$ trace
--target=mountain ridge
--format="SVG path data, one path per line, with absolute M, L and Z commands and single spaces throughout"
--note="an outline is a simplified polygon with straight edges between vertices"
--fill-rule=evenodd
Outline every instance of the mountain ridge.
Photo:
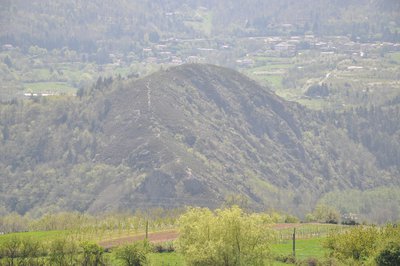
M 240 195 L 255 209 L 276 208 L 301 215 L 310 210 L 321 196 L 330 191 L 348 189 L 368 189 L 381 186 L 398 185 L 395 172 L 380 167 L 374 154 L 348 135 L 348 131 L 338 126 L 341 119 L 308 110 L 295 103 L 285 101 L 266 88 L 233 70 L 212 65 L 188 64 L 163 70 L 141 79 L 104 79 L 82 93 L 81 99 L 70 102 L 60 99 L 35 101 L 2 105 L 3 140 L 0 147 L 9 152 L 18 142 L 22 151 L 1 154 L 3 212 L 11 211 L 40 213 L 68 210 L 96 212 L 115 210 L 130 210 L 159 206 L 169 208 L 191 205 L 218 207 L 231 195 Z M 22 189 L 27 194 L 17 198 L 13 195 Z

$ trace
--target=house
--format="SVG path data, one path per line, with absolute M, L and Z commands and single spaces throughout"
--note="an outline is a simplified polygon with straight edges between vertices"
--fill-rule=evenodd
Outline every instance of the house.
M 13 45 L 9 44 L 4 44 L 2 47 L 3 50 L 13 50 L 14 49 Z
M 297 51 L 296 49 L 296 45 L 293 44 L 288 42 L 283 42 L 276 44 L 274 47 L 275 51 L 278 51 L 282 57 L 288 57 L 295 56 Z
M 280 51 L 295 51 L 296 49 L 296 45 L 286 42 L 281 42 L 277 44 L 274 47 L 275 50 Z

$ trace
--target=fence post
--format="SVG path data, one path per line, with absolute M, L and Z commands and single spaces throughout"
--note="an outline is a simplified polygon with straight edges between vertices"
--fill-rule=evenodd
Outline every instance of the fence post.
M 148 222 L 146 219 L 146 226 L 145 231 L 146 229 L 145 233 L 145 237 L 147 241 L 148 237 Z
M 296 235 L 296 228 L 294 228 L 293 237 L 293 257 L 296 257 L 295 247 Z

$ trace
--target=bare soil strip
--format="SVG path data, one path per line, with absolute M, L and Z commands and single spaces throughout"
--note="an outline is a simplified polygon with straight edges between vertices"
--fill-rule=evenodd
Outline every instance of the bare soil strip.
M 137 241 L 144 240 L 145 238 L 145 234 L 139 234 L 141 235 L 129 236 L 123 237 L 115 239 L 100 241 L 99 245 L 106 249 L 112 248 L 121 245 L 131 243 Z M 174 230 L 170 230 L 172 231 L 155 232 L 151 233 L 148 234 L 148 240 L 152 243 L 160 243 L 175 240 L 178 236 L 178 232 Z
M 107 249 L 115 247 L 121 245 L 131 243 L 136 241 L 145 240 L 145 234 L 141 234 L 133 236 L 127 236 L 114 239 L 100 241 L 99 245 Z M 178 231 L 174 230 L 168 230 L 170 231 L 154 232 L 148 234 L 148 240 L 152 243 L 159 243 L 176 240 L 179 235 Z M 299 223 L 293 224 L 289 224 L 283 223 L 281 224 L 273 224 L 272 228 L 277 230 L 282 229 L 295 228 L 303 226 Z M 309 224 L 314 224 L 313 222 Z M 316 225 L 319 223 L 315 223 Z

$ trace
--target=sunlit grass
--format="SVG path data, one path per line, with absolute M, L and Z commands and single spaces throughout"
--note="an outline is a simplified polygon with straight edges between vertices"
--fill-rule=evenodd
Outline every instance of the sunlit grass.
M 43 242 L 52 241 L 52 240 L 65 237 L 70 234 L 70 231 L 34 231 L 32 232 L 26 232 L 12 233 L 1 235 L 0 236 L 0 244 L 8 240 L 16 237 L 19 238 L 27 238 L 38 241 Z
M 27 93 L 46 93 L 65 94 L 75 94 L 77 89 L 73 87 L 67 83 L 63 82 L 36 82 L 34 83 L 24 83 L 25 91 Z
M 322 245 L 324 238 L 315 238 L 311 239 L 296 239 L 296 249 L 295 247 L 296 254 L 296 258 L 300 259 L 304 259 L 312 257 L 315 258 L 320 258 L 324 257 L 324 256 L 327 251 Z M 292 240 L 288 240 L 282 243 L 272 245 L 271 249 L 274 254 L 283 255 L 289 255 L 293 254 L 293 244 Z

